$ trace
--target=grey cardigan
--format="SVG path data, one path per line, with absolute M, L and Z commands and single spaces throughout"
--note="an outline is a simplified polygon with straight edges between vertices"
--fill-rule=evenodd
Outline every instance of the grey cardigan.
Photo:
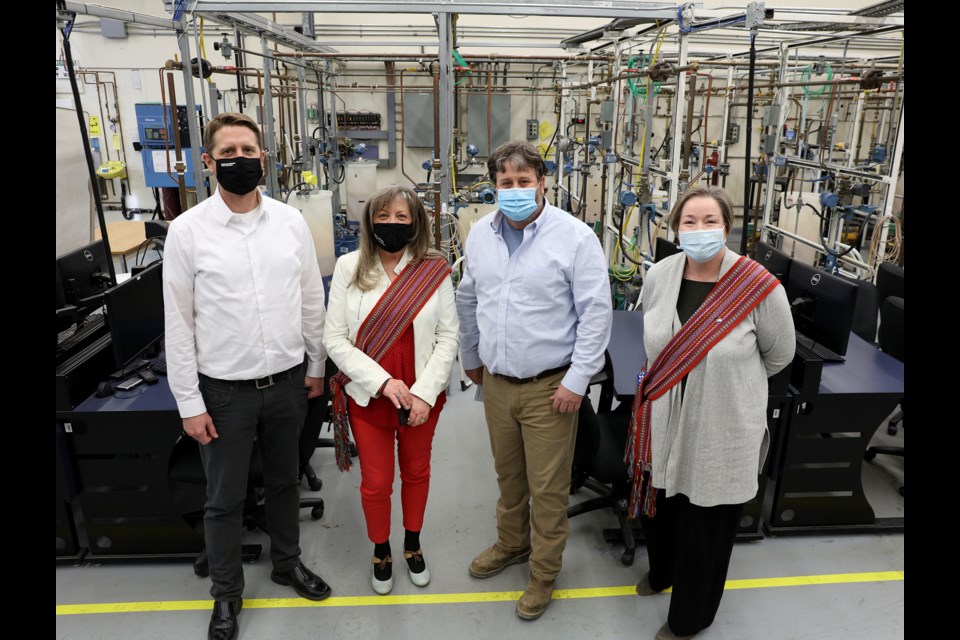
M 792 361 L 795 349 L 794 326 L 786 294 L 782 286 L 778 286 L 767 297 L 719 342 L 689 374 L 682 404 L 680 383 L 652 403 L 652 482 L 655 487 L 665 489 L 667 497 L 682 493 L 698 506 L 743 503 L 755 497 L 759 472 L 769 446 L 766 413 L 768 393 L 767 377 L 777 373 Z M 641 296 L 644 319 L 644 345 L 650 365 L 681 327 L 676 309 L 686 256 L 680 253 L 655 264 L 645 275 Z M 726 273 L 740 256 L 727 249 L 721 265 L 721 274 Z

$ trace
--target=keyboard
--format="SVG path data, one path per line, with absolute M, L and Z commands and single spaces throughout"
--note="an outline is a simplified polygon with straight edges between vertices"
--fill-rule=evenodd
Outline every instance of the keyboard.
M 840 363 L 845 362 L 845 358 L 834 352 L 823 345 L 816 342 L 798 331 L 796 331 L 796 339 L 797 343 L 812 352 L 818 357 L 825 362 L 836 363 Z

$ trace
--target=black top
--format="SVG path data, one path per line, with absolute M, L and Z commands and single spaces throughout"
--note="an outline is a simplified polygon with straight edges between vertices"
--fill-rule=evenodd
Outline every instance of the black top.
M 685 278 L 681 282 L 677 304 L 677 310 L 678 316 L 682 324 L 685 324 L 701 305 L 716 284 L 716 282 L 704 282 L 689 280 Z M 681 397 L 684 395 L 687 378 L 685 375 L 681 382 Z
M 704 301 L 717 282 L 704 282 L 689 280 L 684 278 L 681 282 L 677 304 L 677 313 L 682 324 L 686 323 Z

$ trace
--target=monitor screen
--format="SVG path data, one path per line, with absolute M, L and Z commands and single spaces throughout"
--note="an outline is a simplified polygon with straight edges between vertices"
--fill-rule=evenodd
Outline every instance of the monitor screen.
M 682 252 L 682 251 L 674 242 L 661 237 L 657 237 L 655 243 L 655 262 L 658 262 L 674 254 Z
M 758 242 L 755 247 L 755 260 L 763 266 L 783 283 L 788 282 L 789 276 L 790 266 L 793 261 L 788 255 L 768 244 L 763 242 Z
M 794 260 L 790 268 L 787 290 L 788 297 L 792 304 L 796 330 L 818 343 L 840 355 L 845 355 L 852 326 L 858 288 L 855 284 L 798 261 Z
M 104 296 L 107 314 L 107 319 L 112 339 L 117 368 L 124 368 L 164 335 L 164 314 L 162 280 L 162 261 L 157 261 L 141 272 L 106 292 Z
M 111 286 L 108 263 L 103 241 L 100 240 L 58 257 L 56 261 L 65 298 L 67 304 L 82 307 L 80 300 L 99 294 Z M 58 292 L 58 306 L 60 301 Z

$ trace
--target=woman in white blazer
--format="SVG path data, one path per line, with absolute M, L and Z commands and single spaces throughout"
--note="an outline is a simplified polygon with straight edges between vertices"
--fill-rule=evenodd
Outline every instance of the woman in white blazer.
M 323 341 L 328 353 L 342 372 L 347 413 L 361 463 L 361 498 L 369 539 L 374 543 L 372 587 L 379 594 L 390 593 L 393 583 L 389 533 L 395 445 L 399 459 L 404 529 L 404 554 L 412 583 L 425 587 L 430 578 L 419 542 L 429 487 L 431 446 L 452 364 L 459 347 L 459 325 L 447 260 L 430 248 L 431 223 L 417 195 L 407 187 L 392 186 L 380 190 L 368 200 L 361 220 L 360 250 L 338 258 L 331 286 Z

